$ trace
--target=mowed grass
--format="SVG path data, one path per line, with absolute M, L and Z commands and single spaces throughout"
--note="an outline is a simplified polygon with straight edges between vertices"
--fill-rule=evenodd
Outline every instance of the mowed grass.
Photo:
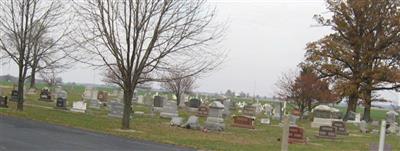
M 236 151 L 247 150 L 251 151 L 280 150 L 280 143 L 276 140 L 281 137 L 282 130 L 278 125 L 278 121 L 272 121 L 272 125 L 261 125 L 259 121 L 260 117 L 256 121 L 257 125 L 255 130 L 231 127 L 232 122 L 230 118 L 226 118 L 226 130 L 223 132 L 216 132 L 206 133 L 199 131 L 169 126 L 169 120 L 161 118 L 157 115 L 152 116 L 147 114 L 150 108 L 142 105 L 135 105 L 135 110 L 145 112 L 145 115 L 135 115 L 131 123 L 131 127 L 133 131 L 123 131 L 119 130 L 121 122 L 120 119 L 107 117 L 107 111 L 104 107 L 99 110 L 90 109 L 85 113 L 75 113 L 63 110 L 54 109 L 55 102 L 42 102 L 37 100 L 37 95 L 27 96 L 25 103 L 25 107 L 23 112 L 16 111 L 16 104 L 10 101 L 9 108 L 0 108 L 0 116 L 11 116 L 40 121 L 77 128 L 135 139 L 148 140 L 163 143 L 174 144 L 204 150 L 217 150 Z M 341 139 L 333 140 L 327 140 L 317 139 L 314 135 L 318 134 L 318 129 L 314 129 L 310 128 L 310 121 L 306 120 L 300 120 L 297 125 L 304 128 L 309 139 L 309 143 L 305 145 L 303 144 L 293 144 L 289 146 L 289 150 L 302 151 L 318 151 L 322 150 L 333 151 L 360 151 L 369 150 L 369 143 L 378 143 L 379 139 L 379 134 L 361 134 L 355 126 L 351 124 L 347 124 L 350 134 Z M 393 135 L 387 135 L 385 142 L 392 145 L 393 150 L 400 150 L 400 137 Z M 69 95 L 70 101 L 78 101 L 84 89 L 74 91 L 70 90 Z M 374 110 L 372 114 L 374 119 L 379 119 L 385 111 Z M 180 108 L 180 115 L 186 118 L 193 114 Z M 203 126 L 205 118 L 201 117 L 200 121 Z M 69 102 L 70 107 L 73 102 Z

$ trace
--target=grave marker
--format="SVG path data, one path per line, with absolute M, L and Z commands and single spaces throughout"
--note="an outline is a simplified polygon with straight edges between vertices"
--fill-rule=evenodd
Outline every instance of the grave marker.
M 206 120 L 204 128 L 205 130 L 216 131 L 223 131 L 225 127 L 223 116 L 224 105 L 220 102 L 218 101 L 214 101 L 209 105 L 209 109 L 208 116 Z
M 333 121 L 332 123 L 332 127 L 334 127 L 336 131 L 337 136 L 338 135 L 348 135 L 348 134 L 345 123 L 341 121 Z
M 231 125 L 235 127 L 247 128 L 251 129 L 255 129 L 255 127 L 254 118 L 247 116 L 235 116 L 233 117 L 234 123 Z
M 122 103 L 115 101 L 113 101 L 108 104 L 109 110 L 108 116 L 111 117 L 120 118 L 124 117 L 123 116 L 124 105 Z
M 330 139 L 336 139 L 336 131 L 334 127 L 328 126 L 320 126 L 319 130 L 319 134 L 315 136 L 319 138 Z
M 189 107 L 192 108 L 199 108 L 201 105 L 201 100 L 199 99 L 193 98 L 195 99 L 190 99 L 189 103 Z
M 73 102 L 73 105 L 71 109 L 72 112 L 76 112 L 85 113 L 87 106 L 87 104 L 85 102 L 81 101 L 76 101 L 78 102 Z
M 42 89 L 40 93 L 39 100 L 44 101 L 52 101 L 51 93 L 47 88 L 43 88 L 45 89 Z
M 7 102 L 8 104 L 7 100 L 8 102 L 7 98 L 8 100 L 7 96 L 0 96 L 0 108 L 8 108 L 8 105 Z
M 304 135 L 304 129 L 296 126 L 290 126 L 289 129 L 289 136 L 288 141 L 291 145 L 292 144 L 298 143 L 305 144 L 307 143 L 305 138 Z
M 209 108 L 205 106 L 200 106 L 198 109 L 197 114 L 196 115 L 200 117 L 207 117 L 208 116 Z
M 18 100 L 18 91 L 16 90 L 12 90 L 11 92 L 11 96 L 10 101 L 12 101 L 17 102 Z
M 243 115 L 253 117 L 255 118 L 256 114 L 256 107 L 251 105 L 246 105 L 245 107 L 244 105 L 243 111 Z
M 332 125 L 332 121 L 342 121 L 341 117 L 340 112 L 338 109 L 329 107 L 329 106 L 324 105 L 320 105 L 316 107 L 313 112 L 314 114 L 313 122 L 311 123 L 311 127 L 314 128 L 318 128 L 321 126 L 330 126 Z

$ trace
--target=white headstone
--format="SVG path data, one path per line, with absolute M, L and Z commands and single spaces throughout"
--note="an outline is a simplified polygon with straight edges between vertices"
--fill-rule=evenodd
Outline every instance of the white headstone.
M 262 123 L 260 124 L 268 124 L 269 125 L 270 123 L 270 119 L 268 118 L 262 118 L 260 122 Z
M 71 111 L 76 112 L 84 113 L 85 112 L 87 108 L 87 104 L 85 102 L 81 101 L 76 101 L 78 102 L 73 102 L 73 105 Z

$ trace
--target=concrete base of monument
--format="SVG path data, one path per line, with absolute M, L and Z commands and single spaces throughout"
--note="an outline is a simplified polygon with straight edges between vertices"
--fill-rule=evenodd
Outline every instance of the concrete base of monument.
M 179 116 L 178 113 L 170 113 L 162 112 L 164 113 L 160 113 L 160 117 L 165 118 L 169 118 L 178 117 Z
M 311 123 L 311 127 L 314 128 L 319 128 L 321 126 L 331 126 L 333 121 L 344 121 L 341 119 L 332 119 L 318 118 L 314 118 L 313 122 Z

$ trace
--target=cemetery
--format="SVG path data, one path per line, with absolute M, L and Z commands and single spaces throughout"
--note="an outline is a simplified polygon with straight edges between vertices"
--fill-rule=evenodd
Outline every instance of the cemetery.
M 400 0 L 135 0 L 131 1 L 109 0 L 1 0 L 0 10 L 0 150 L 149 150 L 153 151 L 186 150 L 214 151 L 400 151 Z
M 123 133 L 113 130 L 119 127 L 119 121 L 122 116 L 122 104 L 115 100 L 107 103 L 107 106 L 100 106 L 97 108 L 90 108 L 90 99 L 86 100 L 81 96 L 86 88 L 82 88 L 71 90 L 66 86 L 62 88 L 68 91 L 66 99 L 68 100 L 66 106 L 72 112 L 59 111 L 56 109 L 52 109 L 37 107 L 36 105 L 51 107 L 55 106 L 56 102 L 45 102 L 34 99 L 41 94 L 32 95 L 28 95 L 27 104 L 31 104 L 36 106 L 26 105 L 27 112 L 21 113 L 15 111 L 15 102 L 8 103 L 9 108 L 0 109 L 0 115 L 20 116 L 57 124 L 68 124 L 78 128 L 91 129 L 99 132 L 132 137 L 140 139 L 171 143 L 181 145 L 189 146 L 201 149 L 226 150 L 263 150 L 266 146 L 272 150 L 279 150 L 281 144 L 276 139 L 281 137 L 282 129 L 279 122 L 273 118 L 274 115 L 266 116 L 263 110 L 259 115 L 253 112 L 255 108 L 250 105 L 240 113 L 239 110 L 232 110 L 231 116 L 223 118 L 224 106 L 220 101 L 207 101 L 199 106 L 199 112 L 191 112 L 183 108 L 176 108 L 177 112 L 174 111 L 177 104 L 172 105 L 172 100 L 154 104 L 162 107 L 159 112 L 154 115 L 150 114 L 152 109 L 145 104 L 134 104 L 134 112 L 143 112 L 142 117 L 135 114 L 131 117 L 133 123 L 135 123 L 134 129 L 141 133 Z M 378 142 L 379 133 L 361 133 L 357 125 L 353 123 L 348 123 L 340 121 L 332 120 L 330 125 L 323 125 L 317 128 L 311 128 L 313 120 L 301 120 L 297 119 L 296 126 L 290 126 L 289 135 L 289 148 L 296 150 L 319 150 L 321 146 L 329 148 L 328 150 L 367 150 L 371 147 L 359 142 L 365 142 L 375 147 L 377 147 L 372 144 Z M 395 120 L 397 114 L 376 110 L 374 114 L 376 118 L 386 119 L 391 127 L 396 127 Z M 393 149 L 400 147 L 398 143 L 400 136 L 388 132 L 386 142 Z M 324 112 L 316 117 L 328 117 L 324 114 L 328 114 L 330 120 L 332 112 Z M 221 141 L 221 145 L 215 146 L 209 141 Z M 375 126 L 368 124 L 368 129 L 379 129 L 379 126 Z M 192 144 L 183 140 L 194 139 L 197 143 Z M 59 98 L 65 98 L 65 92 L 60 91 Z M 168 115 L 168 118 L 162 118 L 160 114 L 164 115 Z M 78 116 L 74 112 L 82 114 Z M 317 109 L 327 109 L 326 107 Z M 272 112 L 270 108 L 267 112 Z M 91 126 L 97 125 L 96 128 Z

